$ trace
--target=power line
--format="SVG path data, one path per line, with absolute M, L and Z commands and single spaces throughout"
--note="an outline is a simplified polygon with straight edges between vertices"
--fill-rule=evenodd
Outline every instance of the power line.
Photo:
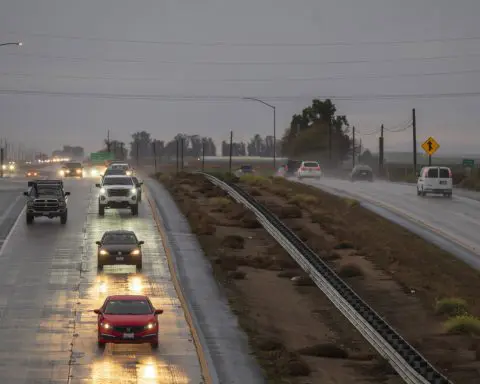
M 480 73 L 480 70 L 476 69 L 472 70 L 465 70 L 437 72 L 415 73 L 384 75 L 369 74 L 365 75 L 341 76 L 319 77 L 291 78 L 285 78 L 281 77 L 275 78 L 246 78 L 242 79 L 238 78 L 224 79 L 187 79 L 185 78 L 179 79 L 151 77 L 129 77 L 107 76 L 96 76 L 54 75 L 42 74 L 20 73 L 8 72 L 0 73 L 0 76 L 19 77 L 27 78 L 31 77 L 35 77 L 59 79 L 80 80 L 101 80 L 124 81 L 128 81 L 167 82 L 231 82 L 235 83 L 240 82 L 249 82 L 253 83 L 262 82 L 302 82 L 325 81 L 355 79 L 388 79 L 392 78 L 442 76 L 465 74 L 471 74 Z
M 35 90 L 0 89 L 0 95 L 21 95 L 63 97 L 95 98 L 104 99 L 145 100 L 170 101 L 208 101 L 213 102 L 230 101 L 237 102 L 242 100 L 247 96 L 221 95 L 185 95 L 163 94 L 127 94 L 117 93 L 75 92 Z M 310 101 L 314 99 L 328 99 L 342 101 L 359 101 L 382 100 L 424 99 L 455 98 L 480 97 L 480 92 L 451 92 L 453 93 L 399 94 L 363 94 L 345 96 L 327 95 L 270 96 L 255 95 L 248 97 L 253 97 L 274 102 L 289 102 L 306 100 Z
M 43 38 L 71 40 L 90 41 L 117 43 L 122 43 L 151 44 L 158 45 L 189 46 L 195 46 L 214 47 L 218 46 L 241 47 L 316 47 L 339 46 L 377 45 L 398 45 L 407 44 L 438 43 L 466 41 L 475 41 L 480 40 L 480 36 L 458 37 L 432 38 L 431 39 L 409 40 L 373 41 L 361 41 L 353 42 L 341 41 L 333 42 L 311 43 L 295 42 L 297 43 L 279 43 L 269 42 L 245 43 L 220 41 L 204 42 L 180 41 L 162 41 L 134 39 L 119 39 L 105 38 L 90 36 L 72 36 L 42 33 L 33 33 L 15 32 L 11 31 L 6 33 L 11 35 L 36 37 Z
M 122 58 L 118 59 L 71 56 L 63 56 L 42 54 L 21 52 L 6 52 L 1 57 L 9 56 L 13 56 L 35 58 L 52 60 L 56 61 L 83 62 L 97 62 L 114 63 L 137 64 L 159 64 L 194 65 L 242 66 L 246 65 L 253 66 L 273 66 L 314 65 L 312 66 L 323 65 L 356 64 L 375 63 L 390 63 L 402 61 L 425 61 L 442 60 L 475 57 L 480 57 L 480 53 L 475 53 L 460 55 L 450 55 L 419 57 L 403 57 L 388 59 L 368 59 L 346 60 L 322 61 L 286 61 L 282 62 L 276 61 L 190 61 L 168 60 L 132 59 L 126 59 Z

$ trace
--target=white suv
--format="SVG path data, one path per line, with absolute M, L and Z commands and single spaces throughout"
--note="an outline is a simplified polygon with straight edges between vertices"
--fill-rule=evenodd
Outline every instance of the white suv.
M 442 194 L 447 197 L 452 197 L 453 184 L 452 181 L 452 173 L 449 167 L 427 166 L 429 167 L 423 167 L 418 175 L 417 184 L 417 195 L 424 196 L 428 193 Z
M 300 166 L 296 172 L 296 175 L 298 179 L 307 178 L 314 178 L 319 179 L 322 177 L 322 173 L 321 168 L 318 162 L 314 161 L 302 161 L 300 165 Z
M 100 193 L 98 202 L 99 204 L 98 212 L 100 216 L 104 216 L 105 210 L 107 208 L 130 208 L 132 215 L 138 215 L 138 197 L 137 192 L 139 185 L 136 185 L 130 176 L 120 175 L 105 176 L 101 184 L 96 184 L 96 188 L 100 188 Z

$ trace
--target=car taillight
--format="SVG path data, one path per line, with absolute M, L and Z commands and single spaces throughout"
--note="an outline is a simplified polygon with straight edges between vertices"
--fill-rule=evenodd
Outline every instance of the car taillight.
M 318 170 L 321 170 L 320 166 L 318 166 L 314 169 Z
M 449 168 L 448 170 L 449 174 L 449 178 L 452 178 L 452 172 Z
M 305 167 L 301 166 L 303 167 L 300 167 L 300 170 L 303 171 L 305 170 Z

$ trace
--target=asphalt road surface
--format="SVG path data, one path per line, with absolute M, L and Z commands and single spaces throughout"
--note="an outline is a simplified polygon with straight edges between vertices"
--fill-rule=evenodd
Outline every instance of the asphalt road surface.
M 480 201 L 459 195 L 463 193 L 455 190 L 452 199 L 434 195 L 428 195 L 424 197 L 417 196 L 415 185 L 399 184 L 380 181 L 371 182 L 352 182 L 345 180 L 330 178 L 324 178 L 318 181 L 314 180 L 305 180 L 306 183 L 334 193 L 346 193 L 352 196 L 387 209 L 416 223 L 427 227 L 436 233 L 448 239 L 480 257 L 480 239 L 478 235 L 480 211 Z
M 128 211 L 108 211 L 103 219 L 97 215 L 97 192 L 92 180 L 65 180 L 66 190 L 72 193 L 69 199 L 69 222 L 63 226 L 58 219 L 36 219 L 34 225 L 27 227 L 23 213 L 19 218 L 0 253 L 0 384 L 85 383 L 202 383 L 199 362 L 189 329 L 172 283 L 161 240 L 154 223 L 148 203 L 142 201 L 138 217 L 132 217 Z M 159 316 L 160 330 L 160 344 L 158 350 L 154 350 L 148 345 L 108 345 L 103 352 L 96 346 L 96 315 L 91 311 L 99 307 L 108 294 L 148 294 L 156 308 L 164 309 L 164 314 Z M 123 229 L 135 230 L 140 239 L 145 241 L 142 273 L 136 273 L 134 267 L 123 266 L 105 267 L 104 272 L 97 274 L 95 241 L 108 229 Z

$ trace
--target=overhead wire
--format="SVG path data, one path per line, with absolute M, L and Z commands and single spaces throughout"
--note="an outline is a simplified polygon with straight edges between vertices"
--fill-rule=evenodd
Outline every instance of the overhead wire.
M 81 36 L 63 35 L 44 33 L 30 33 L 9 31 L 3 33 L 24 37 L 29 36 L 34 37 L 54 39 L 106 42 L 115 43 L 120 43 L 124 44 L 129 43 L 179 46 L 183 45 L 188 46 L 198 46 L 213 47 L 218 46 L 241 47 L 316 47 L 339 46 L 379 45 L 394 45 L 411 44 L 434 43 L 456 42 L 465 41 L 476 41 L 480 40 L 480 36 L 470 36 L 444 37 L 413 40 L 367 41 L 358 41 L 354 42 L 350 41 L 324 42 L 313 43 L 297 42 L 293 42 L 289 43 L 285 42 L 266 42 L 244 43 L 238 42 L 216 41 L 205 42 L 162 40 L 123 39 L 116 39 L 92 36 Z

